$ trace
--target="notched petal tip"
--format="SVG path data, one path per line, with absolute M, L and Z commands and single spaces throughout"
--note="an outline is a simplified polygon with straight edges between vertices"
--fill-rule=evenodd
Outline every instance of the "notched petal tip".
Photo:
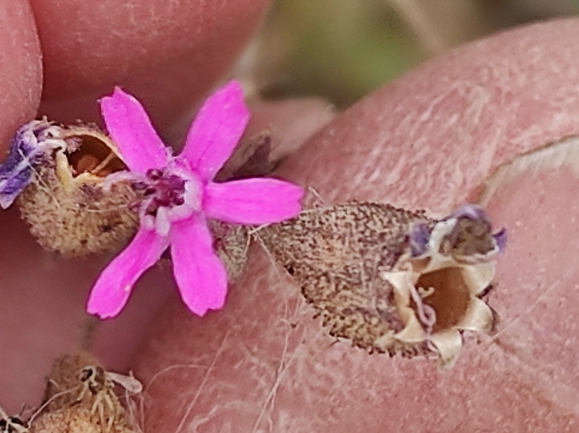
M 100 100 L 101 111 L 108 132 L 118 148 L 125 162 L 130 170 L 142 173 L 154 168 L 161 169 L 169 162 L 170 151 L 163 143 L 156 132 L 144 108 L 137 99 L 117 86 L 114 90 L 112 95 L 104 97 Z
M 182 298 L 189 309 L 197 315 L 202 316 L 206 314 L 208 310 L 218 310 L 224 306 L 227 292 L 227 275 L 224 265 L 213 250 L 213 242 L 205 219 L 200 216 L 192 216 L 191 218 L 174 223 L 171 232 L 171 253 L 174 276 Z
M 132 287 L 120 289 L 116 286 L 113 278 L 107 276 L 99 279 L 93 288 L 87 302 L 86 310 L 88 314 L 95 315 L 101 319 L 114 318 L 122 311 L 128 300 Z
M 156 263 L 167 246 L 167 240 L 159 236 L 152 230 L 141 228 L 132 241 L 103 271 L 91 291 L 87 305 L 87 312 L 103 318 L 111 318 L 117 316 L 125 306 L 135 283 L 145 271 Z
M 205 102 L 199 111 L 188 133 L 185 146 L 178 158 L 185 160 L 205 181 L 212 180 L 219 170 L 231 156 L 241 137 L 249 121 L 250 113 L 244 102 L 243 90 L 237 81 L 231 81 L 211 95 Z
M 103 96 L 97 100 L 100 104 L 105 103 L 110 103 L 111 100 L 115 101 L 114 100 L 127 97 L 131 97 L 131 95 L 124 91 L 120 86 L 116 85 L 115 85 L 113 89 L 113 91 L 111 95 Z
M 184 302 L 190 311 L 199 317 L 203 317 L 210 311 L 220 310 L 224 307 L 226 299 L 228 285 L 226 279 L 220 278 L 221 268 L 217 262 L 213 262 L 210 266 L 214 267 L 213 271 L 209 271 L 216 277 L 210 281 L 201 279 L 197 281 L 197 290 L 188 293 L 181 289 L 181 295 Z M 212 293 L 211 296 L 204 296 L 203 292 L 208 293 L 201 286 L 209 287 Z

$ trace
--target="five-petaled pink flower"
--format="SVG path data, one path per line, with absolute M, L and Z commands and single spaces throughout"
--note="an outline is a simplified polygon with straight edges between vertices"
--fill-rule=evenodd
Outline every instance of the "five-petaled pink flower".
M 116 87 L 112 96 L 101 99 L 101 109 L 108 130 L 130 171 L 148 187 L 148 194 L 140 207 L 140 228 L 132 241 L 101 273 L 89 297 L 87 311 L 102 318 L 114 317 L 122 310 L 137 279 L 160 259 L 163 252 L 170 246 L 174 276 L 182 298 L 191 311 L 201 316 L 211 309 L 220 309 L 224 305 L 227 289 L 226 270 L 213 249 L 213 243 L 206 218 L 241 224 L 256 225 L 274 223 L 296 216 L 301 210 L 300 200 L 304 192 L 296 185 L 272 178 L 256 178 L 218 183 L 212 181 L 217 172 L 231 155 L 241 136 L 249 119 L 249 112 L 244 104 L 242 89 L 236 81 L 232 81 L 217 91 L 205 102 L 192 125 L 181 153 L 174 157 L 155 132 L 144 109 L 135 98 Z

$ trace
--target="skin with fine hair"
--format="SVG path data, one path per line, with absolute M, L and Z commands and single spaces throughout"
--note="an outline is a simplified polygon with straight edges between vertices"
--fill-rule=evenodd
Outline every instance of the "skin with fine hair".
M 578 275 L 574 264 L 579 245 L 576 226 L 579 208 L 573 204 L 573 191 L 579 184 L 576 170 L 566 167 L 556 149 L 529 165 L 516 166 L 486 204 L 496 226 L 505 226 L 510 236 L 505 254 L 498 259 L 497 286 L 488 294 L 501 319 L 496 336 L 479 340 L 469 336 L 453 370 L 443 373 L 425 359 L 409 360 L 368 354 L 332 339 L 300 297 L 298 287 L 256 246 L 244 278 L 232 287 L 225 310 L 198 320 L 174 302 L 159 317 L 149 343 L 137 358 L 136 371 L 150 385 L 148 391 L 153 404 L 147 414 L 147 427 L 215 432 L 230 429 L 240 431 L 397 432 L 401 429 L 415 431 L 489 431 L 567 430 L 576 423 L 578 414 L 573 402 L 579 387 L 575 371 L 578 339 L 573 324 L 579 302 L 574 286 Z M 278 175 L 315 188 L 325 202 L 338 203 L 353 199 L 386 202 L 413 209 L 423 208 L 440 217 L 465 201 L 477 198 L 482 183 L 502 164 L 579 132 L 579 95 L 573 88 L 579 74 L 572 35 L 579 29 L 579 20 L 566 20 L 517 29 L 466 46 L 431 61 L 359 102 L 336 118 L 284 164 Z
M 165 127 L 194 102 L 203 98 L 217 79 L 224 77 L 262 19 L 270 0 L 229 0 L 217 2 L 201 0 L 181 0 L 169 2 L 162 0 L 136 0 L 121 2 L 110 0 L 94 3 L 82 0 L 67 0 L 55 2 L 50 0 L 30 0 L 36 20 L 38 33 L 42 43 L 45 75 L 41 111 L 51 117 L 57 117 L 63 121 L 73 121 L 80 118 L 86 121 L 98 120 L 100 116 L 95 101 L 117 84 L 136 95 L 146 106 L 151 107 L 158 127 Z
M 575 292 L 574 260 L 579 250 L 575 222 L 579 212 L 572 200 L 578 181 L 575 171 L 561 164 L 550 168 L 548 157 L 542 171 L 521 169 L 489 199 L 488 208 L 496 226 L 507 226 L 510 243 L 498 266 L 497 286 L 489 295 L 502 320 L 495 341 L 469 339 L 453 371 L 443 374 L 425 360 L 390 359 L 353 349 L 347 342 L 334 343 L 300 299 L 298 288 L 256 248 L 251 250 L 250 266 L 244 277 L 232 286 L 225 309 L 196 319 L 182 307 L 167 268 L 154 269 L 145 276 L 121 317 L 100 326 L 93 346 L 108 366 L 120 369 L 134 368 L 147 387 L 146 431 L 163 426 L 163 430 L 234 431 L 359 431 L 378 432 L 435 428 L 439 431 L 487 431 L 489 427 L 511 432 L 535 430 L 564 431 L 577 421 L 576 336 L 573 326 L 579 304 Z M 578 19 L 530 26 L 474 43 L 429 62 L 359 102 L 330 123 L 284 164 L 277 175 L 316 189 L 322 198 L 332 204 L 352 199 L 381 201 L 442 215 L 473 196 L 483 181 L 499 166 L 522 154 L 579 133 L 579 115 L 577 41 Z M 0 253 L 3 303 L 0 342 L 5 349 L 0 377 L 0 403 L 13 413 L 24 403 L 37 404 L 51 360 L 78 345 L 88 289 L 108 259 L 66 261 L 47 256 L 33 241 L 14 209 L 0 214 L 3 231 Z M 0 63 L 0 85 L 5 102 L 0 131 L 6 139 L 37 110 L 41 92 L 40 46 L 49 48 L 52 32 L 40 32 L 42 8 L 50 2 L 0 1 L 1 16 L 11 17 L 10 26 L 0 27 L 0 55 L 15 61 Z M 55 86 L 60 76 L 46 77 L 45 106 L 73 117 L 84 117 L 101 84 L 120 80 L 135 59 L 119 62 L 120 55 L 102 52 L 104 72 L 89 64 L 84 76 L 96 75 L 83 84 L 78 75 L 63 90 L 66 102 L 52 102 L 48 85 Z M 181 90 L 170 73 L 165 84 L 153 66 L 136 81 L 149 93 L 151 114 L 164 112 Z M 296 111 L 270 108 L 254 124 L 265 126 L 275 121 L 286 124 L 286 137 L 303 137 L 299 121 L 277 118 L 276 114 Z M 203 51 L 212 43 L 236 46 L 238 34 L 224 26 L 204 38 Z M 227 58 L 200 67 L 208 70 L 199 94 L 204 92 L 233 59 L 233 48 Z M 226 2 L 214 22 L 230 23 L 248 2 Z M 249 35 L 262 9 L 243 21 Z M 150 13 L 134 15 L 136 19 L 155 16 L 145 1 L 134 4 Z M 141 54 L 158 55 L 158 45 L 142 45 Z M 328 119 L 324 105 L 306 119 Z M 83 7 L 83 2 L 58 2 L 71 7 L 71 13 Z M 58 57 L 56 40 L 46 61 Z M 102 33 L 108 21 L 93 20 Z M 189 103 L 199 99 L 191 92 Z M 154 32 L 162 40 L 163 31 Z

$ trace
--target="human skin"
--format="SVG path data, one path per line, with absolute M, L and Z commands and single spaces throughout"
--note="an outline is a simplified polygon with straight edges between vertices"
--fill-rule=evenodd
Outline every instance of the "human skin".
M 330 338 L 300 298 L 298 288 L 257 247 L 251 250 L 249 269 L 241 280 L 232 284 L 226 308 L 202 318 L 193 317 L 178 301 L 167 267 L 151 271 L 137 287 L 126 311 L 117 319 L 104 323 L 97 339 L 97 351 L 110 366 L 131 365 L 147 387 L 146 430 L 187 431 L 251 431 L 256 428 L 274 431 L 433 431 L 566 431 L 576 420 L 577 375 L 575 358 L 577 339 L 572 320 L 579 304 L 574 293 L 574 259 L 578 248 L 574 220 L 578 212 L 571 199 L 578 179 L 566 166 L 522 174 L 498 190 L 488 207 L 497 225 L 506 225 L 510 235 L 509 247 L 499 262 L 496 287 L 490 300 L 501 316 L 497 341 L 469 339 L 454 370 L 442 373 L 424 359 L 407 360 L 367 354 Z M 285 163 L 277 174 L 316 189 L 325 202 L 336 203 L 352 199 L 382 201 L 410 208 L 424 208 L 440 216 L 474 195 L 474 191 L 499 165 L 521 154 L 579 133 L 579 111 L 577 58 L 579 21 L 571 20 L 530 27 L 472 44 L 427 63 L 394 83 L 387 85 L 342 114 Z M 0 401 L 14 411 L 38 395 L 48 360 L 66 350 L 76 349 L 88 287 L 105 261 L 67 261 L 47 257 L 28 237 L 14 210 L 0 215 L 5 230 L 1 252 L 4 304 L 0 337 L 6 352 L 0 378 Z M 125 361 L 146 330 L 145 322 L 154 329 L 132 362 Z M 2 119 L 1 127 L 8 132 L 20 119 L 15 109 L 13 118 Z M 33 97 L 20 117 L 32 116 L 36 108 Z M 0 72 L 17 81 L 23 70 Z M 164 298 L 169 299 L 157 316 L 151 313 Z M 31 79 L 22 88 L 38 88 L 38 83 Z M 15 89 L 15 100 L 26 100 Z
M 457 364 L 451 371 L 440 372 L 434 363 L 423 359 L 393 359 L 352 348 L 347 341 L 334 341 L 299 296 L 299 289 L 257 246 L 251 250 L 249 268 L 242 280 L 232 285 L 226 308 L 203 318 L 194 317 L 176 300 L 158 317 L 151 338 L 136 360 L 136 374 L 148 385 L 145 429 L 177 431 L 370 432 L 429 431 L 443 432 L 534 431 L 572 431 L 578 420 L 577 396 L 579 388 L 576 357 L 579 340 L 574 321 L 579 309 L 579 298 L 576 294 L 579 208 L 573 197 L 579 181 L 571 160 L 555 162 L 558 148 L 541 156 L 543 166 L 510 170 L 516 174 L 498 186 L 487 207 L 497 227 L 506 226 L 510 239 L 506 252 L 499 258 L 495 289 L 489 299 L 501 318 L 495 339 L 468 337 Z M 476 198 L 479 187 L 501 164 L 579 132 L 579 70 L 577 64 L 579 20 L 566 20 L 520 29 L 471 44 L 433 60 L 371 94 L 336 118 L 284 164 L 279 175 L 315 189 L 326 203 L 360 200 L 386 202 L 412 209 L 423 208 L 435 215 L 445 215 L 459 204 Z
M 117 84 L 137 95 L 150 110 L 158 127 L 166 127 L 194 101 L 199 100 L 215 82 L 226 74 L 263 17 L 271 0 L 228 0 L 224 1 L 182 0 L 168 2 L 164 0 L 134 0 L 119 3 L 115 0 L 92 2 L 81 0 L 29 0 L 32 5 L 42 46 L 45 64 L 43 99 L 40 110 L 50 117 L 72 122 L 79 118 L 85 121 L 100 120 L 96 100 Z

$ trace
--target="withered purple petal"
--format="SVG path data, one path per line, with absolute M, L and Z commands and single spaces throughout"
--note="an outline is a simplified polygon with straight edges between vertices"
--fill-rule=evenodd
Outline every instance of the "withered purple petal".
M 0 207 L 6 209 L 11 206 L 21 192 L 27 187 L 31 180 L 33 175 L 32 169 L 28 167 L 21 168 L 20 170 L 9 173 L 9 176 L 3 178 L 2 167 L 0 167 Z
M 113 95 L 102 98 L 100 102 L 102 114 L 105 121 L 108 132 L 117 145 L 125 163 L 133 171 L 144 174 L 149 170 L 163 168 L 170 160 L 170 150 L 164 144 L 156 132 L 144 108 L 138 100 L 118 87 L 115 88 Z
M 427 251 L 430 238 L 430 233 L 427 227 L 424 223 L 417 223 L 412 229 L 410 236 L 410 244 L 412 256 L 415 257 L 421 256 L 423 254 Z
M 495 240 L 496 244 L 501 252 L 503 252 L 506 247 L 508 236 L 507 237 L 507 232 L 505 228 L 503 228 L 498 232 L 492 236 Z
M 33 127 L 34 121 L 21 127 L 16 133 L 12 139 L 9 153 L 7 159 L 0 166 L 0 206 L 4 209 L 8 208 L 22 191 L 28 186 L 32 179 L 33 173 L 33 168 L 42 160 L 43 152 L 36 145 L 36 132 Z
M 448 231 L 444 236 L 444 238 L 455 257 L 459 256 L 466 260 L 471 260 L 465 258 L 470 257 L 474 260 L 482 259 L 485 257 L 489 258 L 499 250 L 497 240 L 493 234 L 491 221 L 488 215 L 484 209 L 476 205 L 468 204 L 460 207 L 448 217 L 440 221 L 446 225 L 450 222 L 451 226 Z
M 250 114 L 244 102 L 243 90 L 237 81 L 231 81 L 211 95 L 202 106 L 193 123 L 187 137 L 185 146 L 178 158 L 185 159 L 204 181 L 211 180 L 231 155 L 242 135 L 249 120 Z

